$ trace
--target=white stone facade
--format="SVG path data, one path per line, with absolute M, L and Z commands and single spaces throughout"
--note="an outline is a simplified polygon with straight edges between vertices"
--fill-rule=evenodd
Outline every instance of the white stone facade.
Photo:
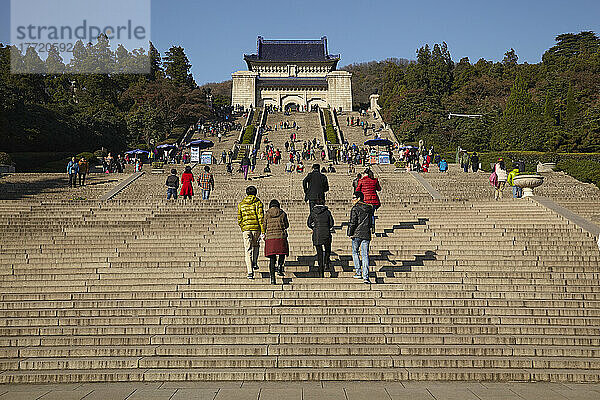
M 245 108 L 256 107 L 256 78 L 258 77 L 258 73 L 251 71 L 239 71 L 232 74 L 233 79 L 232 98 L 232 105 L 241 105 Z
M 351 73 L 344 71 L 337 71 L 336 66 L 340 56 L 332 56 L 327 53 L 326 37 L 318 41 L 267 41 L 259 37 L 257 47 L 257 54 L 243 56 L 248 65 L 248 71 L 239 71 L 232 74 L 233 82 L 232 105 L 246 108 L 269 105 L 285 108 L 288 104 L 295 104 L 304 110 L 310 110 L 313 106 L 330 107 L 347 111 L 352 111 Z

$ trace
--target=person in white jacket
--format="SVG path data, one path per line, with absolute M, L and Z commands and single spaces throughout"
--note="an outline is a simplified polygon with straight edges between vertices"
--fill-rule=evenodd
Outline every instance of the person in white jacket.
M 496 173 L 498 182 L 496 188 L 494 196 L 496 201 L 502 198 L 502 193 L 507 181 L 508 176 L 504 162 L 502 158 L 499 158 L 497 163 L 495 164 L 494 169 Z

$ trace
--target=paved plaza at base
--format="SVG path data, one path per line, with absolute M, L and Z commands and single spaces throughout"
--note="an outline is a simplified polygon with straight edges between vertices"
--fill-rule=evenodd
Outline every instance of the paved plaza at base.
M 593 400 L 600 399 L 600 384 L 515 383 L 468 382 L 338 382 L 323 381 L 319 382 L 165 382 L 139 383 L 96 383 L 41 385 L 0 385 L 0 400 L 12 399 L 25 400 L 33 399 L 47 400 L 51 399 L 60 400 L 100 399 L 119 400 L 239 400 L 363 400 L 491 400 Z

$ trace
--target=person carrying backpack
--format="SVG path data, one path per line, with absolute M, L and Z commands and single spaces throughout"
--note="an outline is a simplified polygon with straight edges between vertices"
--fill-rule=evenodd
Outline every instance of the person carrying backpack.
M 318 276 L 323 278 L 325 269 L 330 269 L 330 258 L 332 238 L 332 231 L 334 224 L 334 219 L 329 209 L 324 204 L 324 199 L 322 198 L 314 200 L 315 204 L 311 211 L 307 221 L 307 225 L 312 231 L 312 240 L 317 252 Z

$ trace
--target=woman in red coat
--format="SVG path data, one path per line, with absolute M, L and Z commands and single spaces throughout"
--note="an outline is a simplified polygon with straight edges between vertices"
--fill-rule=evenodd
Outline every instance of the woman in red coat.
M 192 182 L 194 182 L 194 178 L 190 166 L 186 166 L 185 171 L 182 175 L 181 180 L 182 187 L 181 188 L 180 194 L 184 199 L 188 198 L 191 199 L 193 195 L 193 189 Z
M 364 202 L 373 206 L 373 216 L 372 231 L 375 232 L 375 219 L 374 212 L 381 206 L 380 200 L 378 196 L 377 191 L 381 191 L 381 187 L 378 181 L 374 176 L 373 172 L 369 169 L 365 169 L 364 176 L 359 180 L 355 191 L 364 193 Z

